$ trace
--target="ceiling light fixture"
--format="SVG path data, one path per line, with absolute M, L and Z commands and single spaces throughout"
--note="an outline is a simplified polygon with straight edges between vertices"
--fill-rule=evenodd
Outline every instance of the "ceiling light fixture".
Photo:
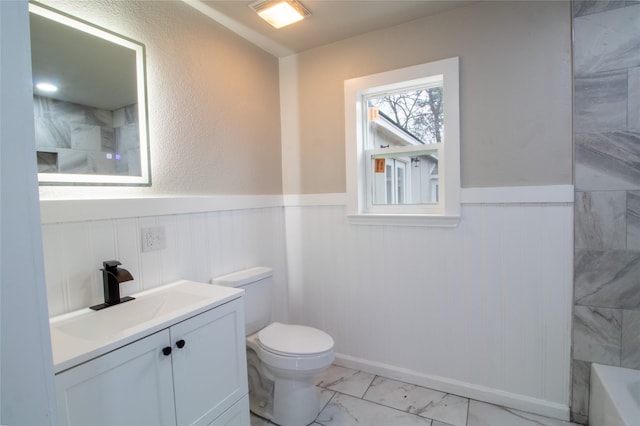
M 277 29 L 301 20 L 311 15 L 311 12 L 296 0 L 259 0 L 249 5 L 260 17 Z
M 57 86 L 51 83 L 47 82 L 40 82 L 36 84 L 36 88 L 41 91 L 46 92 L 55 92 L 59 89 L 58 88 Z

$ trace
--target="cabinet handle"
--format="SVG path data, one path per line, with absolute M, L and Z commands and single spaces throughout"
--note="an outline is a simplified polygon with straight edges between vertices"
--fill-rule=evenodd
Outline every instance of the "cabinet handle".
M 162 348 L 162 353 L 166 356 L 170 355 L 172 351 L 171 347 L 169 346 Z
M 181 339 L 176 342 L 176 346 L 179 348 L 183 348 L 185 345 L 185 340 Z

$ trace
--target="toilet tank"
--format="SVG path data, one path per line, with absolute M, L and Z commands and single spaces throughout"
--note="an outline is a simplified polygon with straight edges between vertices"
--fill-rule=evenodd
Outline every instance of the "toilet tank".
M 239 271 L 212 279 L 212 284 L 241 288 L 245 290 L 244 302 L 245 306 L 245 319 L 246 335 L 252 334 L 265 327 L 270 323 L 272 301 L 272 269 L 267 267 L 256 267 Z

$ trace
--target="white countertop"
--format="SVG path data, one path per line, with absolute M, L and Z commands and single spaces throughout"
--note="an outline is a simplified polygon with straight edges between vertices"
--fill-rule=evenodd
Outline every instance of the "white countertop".
M 54 368 L 56 374 L 156 332 L 201 313 L 243 296 L 245 290 L 229 287 L 182 280 L 167 285 L 133 295 L 134 300 L 97 311 L 86 308 L 70 313 L 51 318 L 50 323 Z

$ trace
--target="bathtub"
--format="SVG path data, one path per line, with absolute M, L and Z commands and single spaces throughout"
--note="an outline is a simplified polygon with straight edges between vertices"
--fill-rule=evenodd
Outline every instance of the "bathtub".
M 589 413 L 589 426 L 640 426 L 640 370 L 636 370 L 597 364 L 593 363 L 591 367 Z

